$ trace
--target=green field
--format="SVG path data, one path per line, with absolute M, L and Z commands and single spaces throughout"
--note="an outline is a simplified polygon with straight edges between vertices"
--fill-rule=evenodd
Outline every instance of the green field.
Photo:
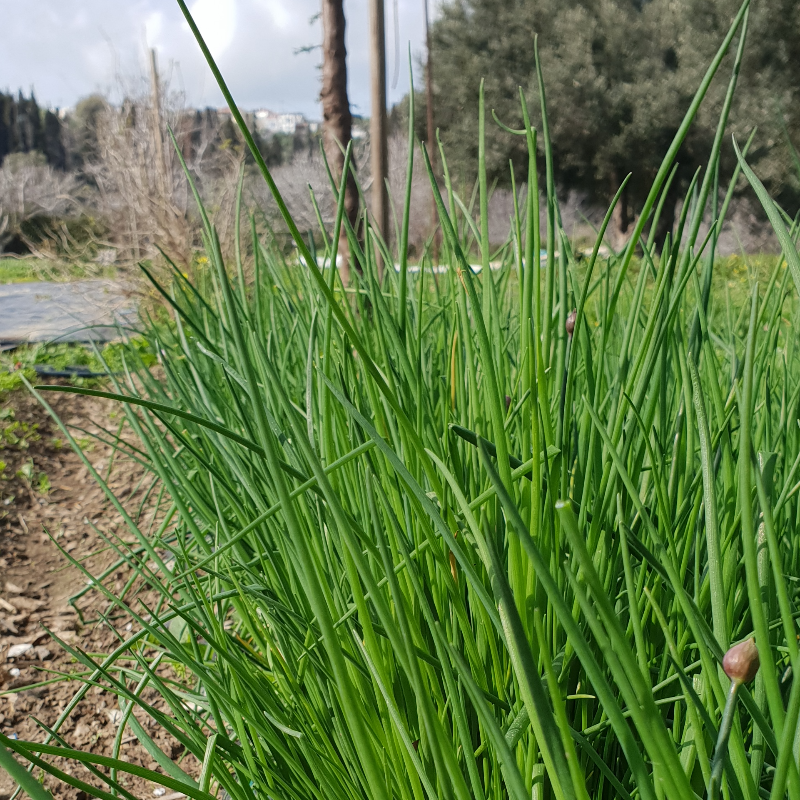
M 38 258 L 30 256 L 18 258 L 0 257 L 0 284 L 4 284 L 43 281 L 64 281 L 84 279 L 113 278 L 116 274 L 116 269 L 112 267 L 103 267 L 97 264 L 74 261 Z

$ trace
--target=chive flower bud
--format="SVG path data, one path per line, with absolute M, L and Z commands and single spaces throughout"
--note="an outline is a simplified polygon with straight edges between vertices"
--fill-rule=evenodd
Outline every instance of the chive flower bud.
M 567 334 L 570 339 L 573 337 L 577 316 L 577 309 L 573 309 L 569 314 L 566 320 L 565 326 Z
M 730 648 L 723 658 L 723 668 L 727 676 L 733 681 L 741 684 L 750 682 L 755 677 L 760 665 L 759 655 L 754 639 L 752 638 Z

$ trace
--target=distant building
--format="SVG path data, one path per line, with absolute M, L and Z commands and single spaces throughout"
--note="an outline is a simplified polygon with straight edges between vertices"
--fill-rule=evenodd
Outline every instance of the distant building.
M 359 115 L 354 114 L 352 117 L 351 137 L 355 140 L 366 139 L 369 134 L 369 120 Z
M 302 113 L 285 113 L 275 112 L 268 109 L 259 109 L 254 111 L 241 111 L 245 123 L 249 129 L 267 137 L 277 134 L 294 135 L 298 133 L 303 134 L 316 134 L 320 127 L 320 122 L 307 120 Z M 230 120 L 232 116 L 229 107 L 216 108 L 216 115 L 220 121 Z
M 255 120 L 255 116 L 253 112 L 240 109 L 240 112 L 247 128 L 251 130 L 254 128 Z M 233 115 L 228 106 L 225 107 L 217 108 L 216 111 L 217 116 L 220 121 L 224 121 L 229 120 L 233 123 Z
M 258 132 L 264 134 L 275 134 L 279 133 L 284 134 L 293 135 L 299 127 L 306 127 L 308 124 L 303 115 L 299 113 L 279 113 L 264 109 L 260 109 L 255 112 L 255 127 Z

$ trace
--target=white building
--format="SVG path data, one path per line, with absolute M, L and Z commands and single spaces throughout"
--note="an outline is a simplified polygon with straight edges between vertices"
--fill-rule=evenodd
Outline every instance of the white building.
M 262 109 L 255 112 L 255 126 L 259 133 L 272 134 L 279 133 L 293 135 L 299 126 L 306 124 L 306 121 L 303 115 L 299 113 L 280 113 Z

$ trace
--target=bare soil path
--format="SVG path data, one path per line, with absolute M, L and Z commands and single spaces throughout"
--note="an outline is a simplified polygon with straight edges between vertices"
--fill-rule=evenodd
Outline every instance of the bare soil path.
M 127 537 L 120 516 L 43 408 L 27 392 L 17 392 L 0 402 L 0 467 L 0 535 L 0 731 L 12 738 L 40 741 L 46 736 L 35 720 L 51 726 L 82 684 L 75 680 L 43 682 L 84 669 L 51 638 L 45 627 L 67 643 L 92 654 L 112 650 L 131 627 L 129 617 L 110 607 L 109 600 L 93 590 L 71 605 L 68 600 L 87 585 L 87 579 L 70 564 L 59 546 L 96 574 L 115 562 L 116 556 L 99 535 Z M 83 434 L 103 428 L 117 430 L 122 418 L 118 406 L 94 398 L 51 394 L 47 398 L 78 440 L 83 439 L 90 462 L 101 475 L 111 474 L 108 483 L 126 507 L 140 514 L 144 524 L 157 513 L 151 476 L 135 460 Z M 59 732 L 70 746 L 110 756 L 121 714 L 115 695 L 98 687 L 92 688 Z M 120 757 L 153 769 L 152 759 L 129 730 L 123 737 Z M 139 798 L 164 797 L 163 791 L 135 777 L 121 778 L 122 784 Z M 183 751 L 161 731 L 148 727 L 148 731 L 168 757 L 181 763 Z M 86 793 L 60 784 L 48 777 L 44 782 L 56 799 L 85 800 Z M 119 595 L 127 583 L 127 568 L 110 573 L 105 584 Z M 85 769 L 60 762 L 59 767 L 90 783 L 98 783 Z M 15 786 L 0 769 L 0 800 L 10 797 Z M 125 596 L 130 606 L 138 602 L 135 585 Z M 180 765 L 191 773 L 194 765 L 191 756 Z

